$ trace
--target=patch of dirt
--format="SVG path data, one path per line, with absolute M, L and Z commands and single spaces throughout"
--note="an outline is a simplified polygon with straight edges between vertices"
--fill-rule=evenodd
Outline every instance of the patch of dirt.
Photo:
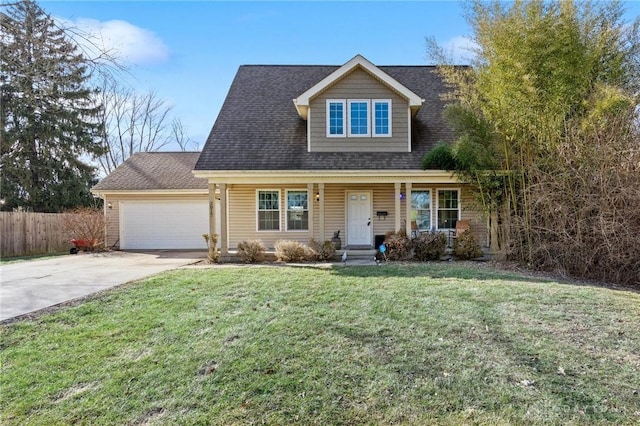
M 159 407 L 157 407 L 150 410 L 144 415 L 133 423 L 134 425 L 147 426 L 151 425 L 157 422 L 161 418 L 166 415 L 166 409 Z
M 572 277 L 560 271 L 550 272 L 533 270 L 515 262 L 501 261 L 495 260 L 487 263 L 487 265 L 497 270 L 508 272 L 514 272 L 526 277 L 537 279 L 543 279 L 556 281 L 562 283 L 581 286 L 588 286 L 606 288 L 622 291 L 628 291 L 636 293 L 640 293 L 640 288 L 631 285 L 627 286 L 603 281 L 589 280 Z M 478 262 L 466 261 L 472 263 Z
M 55 403 L 59 403 L 73 398 L 84 393 L 98 388 L 97 384 L 93 383 L 85 384 L 87 383 L 79 383 L 63 392 L 58 395 L 54 401 Z

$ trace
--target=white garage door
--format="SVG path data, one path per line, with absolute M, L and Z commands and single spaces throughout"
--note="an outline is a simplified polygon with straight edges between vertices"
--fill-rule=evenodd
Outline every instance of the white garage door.
M 208 232 L 209 226 L 208 209 L 208 201 L 135 202 L 131 201 L 120 202 L 120 248 L 125 249 L 206 249 L 206 244 L 202 235 Z

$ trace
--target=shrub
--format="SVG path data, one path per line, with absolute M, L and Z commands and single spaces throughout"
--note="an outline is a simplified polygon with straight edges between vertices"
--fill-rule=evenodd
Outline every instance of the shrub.
M 220 254 L 217 248 L 218 234 L 215 233 L 211 234 L 204 234 L 202 235 L 205 240 L 207 244 L 208 251 L 207 255 L 207 259 L 209 263 L 217 263 L 219 260 Z
M 84 207 L 68 211 L 64 216 L 62 226 L 68 239 L 83 240 L 85 247 L 91 250 L 104 246 L 105 218 L 104 214 L 102 210 Z
M 444 233 L 438 232 L 426 232 L 418 235 L 412 242 L 415 258 L 420 261 L 439 260 L 445 253 L 447 241 L 447 238 Z
M 465 231 L 458 235 L 454 244 L 454 253 L 457 258 L 464 259 L 471 259 L 479 257 L 483 255 L 483 253 L 480 247 L 474 234 L 469 231 Z
M 314 256 L 314 252 L 307 246 L 299 242 L 291 240 L 280 240 L 275 243 L 276 258 L 280 261 L 289 262 L 301 262 L 313 260 Z
M 388 260 L 396 261 L 409 260 L 411 256 L 411 241 L 404 231 L 402 230 L 395 232 L 388 232 L 385 236 L 386 255 Z
M 334 246 L 331 241 L 327 240 L 322 244 L 318 241 L 314 239 L 311 239 L 310 244 L 310 248 L 315 254 L 315 259 L 321 261 L 326 261 L 333 260 L 335 256 L 336 251 Z
M 262 241 L 257 239 L 238 243 L 237 248 L 237 254 L 243 262 L 248 263 L 252 263 L 263 262 L 265 259 L 265 247 Z
M 450 146 L 444 143 L 440 143 L 430 151 L 423 157 L 422 166 L 424 170 L 447 170 L 449 171 L 456 170 L 456 162 Z

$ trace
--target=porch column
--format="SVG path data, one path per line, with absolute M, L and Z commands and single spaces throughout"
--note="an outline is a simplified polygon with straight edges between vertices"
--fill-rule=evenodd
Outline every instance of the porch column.
M 411 213 L 412 187 L 412 183 L 408 182 L 405 183 L 406 191 L 405 201 L 406 225 L 406 233 L 408 237 L 411 237 L 411 231 L 412 233 L 411 224 Z
M 227 192 L 226 183 L 221 183 L 223 184 L 219 184 L 220 190 L 220 216 L 221 230 L 220 234 L 221 250 L 221 255 L 228 255 L 228 241 L 227 206 Z
M 401 183 L 394 183 L 395 193 L 395 231 L 399 231 L 401 228 L 401 202 L 400 198 L 401 194 Z
M 314 213 L 313 215 L 314 209 L 315 198 L 314 189 L 314 183 L 309 183 L 307 187 L 308 193 L 309 195 L 307 200 L 308 204 L 307 208 L 308 210 L 308 230 L 310 238 L 314 238 Z
M 325 194 L 324 190 L 325 188 L 324 183 L 318 183 L 319 203 L 318 209 L 319 213 L 319 240 L 322 244 L 326 239 L 325 234 L 325 210 L 324 206 L 325 198 Z
M 215 200 L 216 184 L 209 181 L 208 186 L 209 208 L 209 234 L 215 234 L 217 227 L 216 228 L 218 218 L 216 216 L 216 198 Z

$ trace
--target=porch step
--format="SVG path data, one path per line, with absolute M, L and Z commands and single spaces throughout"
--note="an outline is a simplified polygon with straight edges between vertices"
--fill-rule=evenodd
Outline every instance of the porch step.
M 342 258 L 341 257 L 346 250 L 349 259 L 355 259 L 362 258 L 371 259 L 377 254 L 377 250 L 370 248 L 355 248 L 353 249 L 349 248 L 345 248 L 341 250 L 336 250 L 336 254 L 338 258 Z

